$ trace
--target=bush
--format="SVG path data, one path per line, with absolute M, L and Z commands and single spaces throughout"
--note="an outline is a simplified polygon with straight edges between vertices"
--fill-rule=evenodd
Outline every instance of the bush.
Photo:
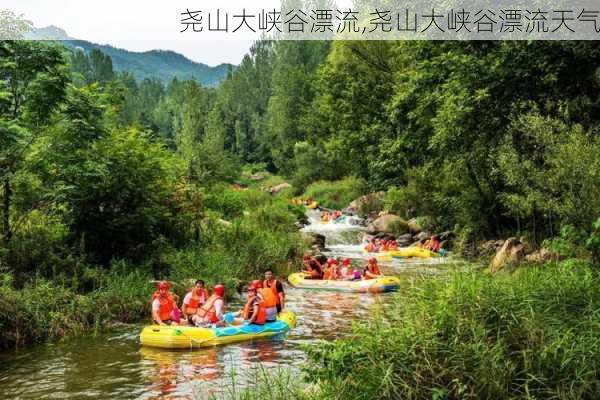
M 339 209 L 347 207 L 351 201 L 365 194 L 367 189 L 366 182 L 362 179 L 353 177 L 349 177 L 342 180 L 336 181 L 317 181 L 308 186 L 304 195 L 305 198 L 312 198 L 320 203 L 318 204 L 328 208 Z
M 306 368 L 307 380 L 318 383 L 327 398 L 367 399 L 373 398 L 386 399 L 398 398 L 425 399 L 437 398 L 464 399 L 492 398 L 497 399 L 530 398 L 594 399 L 600 391 L 600 353 L 596 351 L 600 336 L 600 293 L 597 289 L 600 278 L 587 264 L 569 264 L 522 269 L 516 276 L 500 279 L 476 273 L 461 273 L 449 278 L 431 279 L 407 289 L 407 293 L 397 296 L 393 306 L 386 308 L 387 317 L 380 315 L 372 321 L 357 325 L 351 338 L 309 347 L 309 362 Z
M 8 275 L 0 275 L 0 329 L 3 333 L 0 337 L 0 348 L 6 348 L 61 338 L 66 335 L 70 335 L 97 329 L 104 329 L 114 322 L 132 322 L 150 314 L 150 296 L 154 288 L 149 282 L 150 277 L 139 271 L 125 273 L 119 267 L 114 272 L 96 276 L 98 288 L 88 294 L 81 294 L 68 287 L 42 279 L 34 279 L 20 291 L 12 288 L 12 278 Z
M 244 196 L 242 191 L 237 191 L 233 189 L 224 187 L 215 187 L 214 190 L 205 196 L 204 205 L 207 209 L 213 210 L 219 212 L 225 220 L 230 220 L 241 215 L 242 215 L 245 205 Z

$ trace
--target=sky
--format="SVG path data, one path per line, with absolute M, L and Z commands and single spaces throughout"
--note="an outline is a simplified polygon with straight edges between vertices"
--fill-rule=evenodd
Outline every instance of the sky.
M 181 13 L 188 9 L 192 10 L 208 8 L 224 10 L 230 10 L 230 14 L 236 14 L 249 5 L 279 8 L 279 0 L 113 0 L 94 1 L 84 0 L 0 0 L 0 9 L 7 9 L 17 14 L 21 14 L 38 28 L 53 25 L 65 30 L 69 36 L 102 44 L 108 44 L 134 51 L 143 51 L 155 49 L 168 49 L 180 53 L 193 60 L 213 66 L 222 63 L 239 64 L 244 55 L 248 52 L 251 45 L 259 36 L 246 34 L 221 36 L 217 39 L 208 32 L 181 34 Z

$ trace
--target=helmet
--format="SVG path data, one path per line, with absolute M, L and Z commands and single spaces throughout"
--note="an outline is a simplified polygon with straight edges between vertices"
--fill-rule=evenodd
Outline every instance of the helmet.
M 328 264 L 332 264 L 335 263 L 335 259 L 331 258 L 330 257 L 327 261 Z
M 372 257 L 368 259 L 368 263 L 377 263 L 377 262 L 376 258 Z
M 262 288 L 263 286 L 263 284 L 261 280 L 253 280 L 250 285 L 250 287 L 252 287 L 256 289 Z
M 339 265 L 339 261 L 337 259 L 333 259 L 333 262 L 332 263 L 336 265 Z
M 223 296 L 225 291 L 225 287 L 221 284 L 218 284 L 214 286 L 214 293 L 219 296 Z
M 351 264 L 351 262 L 349 258 L 347 258 L 343 260 L 343 265 L 347 266 Z
M 168 290 L 170 288 L 170 284 L 166 281 L 162 281 L 158 283 L 158 289 L 161 290 Z
M 247 289 L 249 291 L 255 291 L 259 288 L 254 284 L 250 284 Z

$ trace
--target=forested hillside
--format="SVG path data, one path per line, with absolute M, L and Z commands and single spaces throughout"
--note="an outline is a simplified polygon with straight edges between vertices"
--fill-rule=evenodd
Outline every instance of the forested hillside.
M 363 180 L 370 191 L 394 189 L 393 210 L 406 217 L 427 216 L 443 227 L 459 230 L 466 238 L 499 237 L 514 232 L 529 232 L 536 243 L 557 234 L 564 225 L 574 226 L 583 237 L 590 232 L 600 209 L 600 144 L 598 135 L 600 118 L 600 46 L 593 42 L 257 42 L 235 72 L 215 90 L 196 88 L 191 96 L 197 96 L 194 119 L 181 121 L 167 110 L 180 105 L 179 83 L 174 83 L 141 103 L 150 128 L 171 143 L 201 143 L 214 136 L 223 142 L 225 152 L 245 163 L 264 163 L 269 170 L 291 178 L 299 191 L 316 180 L 336 180 L 351 175 Z M 149 81 L 139 86 L 142 93 L 148 92 Z
M 70 36 L 60 28 L 52 26 L 42 28 L 34 28 L 24 36 L 28 39 L 35 40 L 56 40 L 74 51 L 80 50 L 88 54 L 93 50 L 98 50 L 112 58 L 113 67 L 116 72 L 130 72 L 138 81 L 147 78 L 156 78 L 166 84 L 174 78 L 182 80 L 194 80 L 206 86 L 215 86 L 222 80 L 226 78 L 229 69 L 234 66 L 227 64 L 221 64 L 214 67 L 195 62 L 174 51 L 162 50 L 154 50 L 142 52 L 134 52 L 104 44 L 99 44 L 84 40 L 79 40 Z

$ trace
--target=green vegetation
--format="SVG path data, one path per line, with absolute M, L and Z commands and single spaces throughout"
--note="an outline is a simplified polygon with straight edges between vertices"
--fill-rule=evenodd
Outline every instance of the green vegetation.
M 203 278 L 210 284 L 225 282 L 230 294 L 268 267 L 280 273 L 288 272 L 305 248 L 295 225 L 303 210 L 290 204 L 287 195 L 272 196 L 258 188 L 264 183 L 240 175 L 240 160 L 228 151 L 221 132 L 204 118 L 215 92 L 192 81 L 173 81 L 167 89 L 155 79 L 138 83 L 129 75 L 115 74 L 109 56 L 97 51 L 73 54 L 54 44 L 23 41 L 0 41 L 0 139 L 2 226 L 0 241 L 0 272 L 3 279 L 0 294 L 0 347 L 16 346 L 89 330 L 102 330 L 116 322 L 130 322 L 149 316 L 149 300 L 157 278 L 174 281 L 176 294 L 183 296 L 192 279 Z M 232 185 L 238 179 L 249 182 L 249 188 Z M 270 181 L 279 179 L 262 172 Z
M 321 206 L 340 210 L 347 207 L 350 202 L 364 194 L 366 190 L 366 184 L 364 180 L 353 178 L 348 178 L 333 182 L 329 181 L 317 181 L 308 186 L 304 195 L 305 198 L 311 198 L 319 202 Z
M 422 281 L 398 295 L 394 306 L 371 321 L 356 324 L 352 338 L 310 347 L 306 378 L 313 385 L 307 394 L 296 381 L 289 392 L 290 375 L 275 376 L 276 386 L 264 387 L 269 377 L 258 378 L 256 390 L 231 394 L 238 398 L 500 398 L 592 399 L 600 390 L 598 266 L 600 251 L 600 46 L 597 42 L 257 42 L 236 70 L 230 69 L 219 87 L 207 87 L 191 80 L 147 78 L 117 69 L 117 56 L 109 51 L 74 52 L 56 44 L 25 41 L 1 41 L 0 46 L 0 313 L 1 347 L 17 346 L 79 332 L 104 329 L 115 321 L 130 322 L 148 315 L 153 280 L 170 279 L 181 297 L 192 279 L 203 278 L 210 285 L 223 280 L 230 294 L 268 266 L 282 274 L 295 267 L 305 247 L 294 224 L 304 211 L 290 204 L 292 194 L 315 198 L 322 206 L 340 209 L 366 192 L 384 192 L 358 210 L 363 214 L 385 209 L 426 228 L 454 230 L 456 251 L 465 250 L 481 239 L 524 236 L 568 259 L 560 264 L 520 268 L 514 275 L 491 277 L 478 271 Z M 263 190 L 287 180 L 295 186 L 274 196 Z M 402 222 L 393 228 L 399 234 L 408 226 Z M 1 14 L 4 21 L 16 16 Z
M 310 362 L 307 368 L 307 378 L 319 384 L 324 398 L 381 399 L 402 398 L 493 398 L 497 399 L 526 398 L 593 399 L 600 389 L 600 358 L 595 350 L 600 340 L 600 299 L 597 289 L 599 278 L 596 270 L 584 262 L 569 260 L 559 265 L 525 268 L 518 275 L 499 279 L 477 273 L 460 273 L 449 278 L 432 279 L 410 286 L 381 317 L 372 322 L 357 324 L 351 338 L 309 348 Z

